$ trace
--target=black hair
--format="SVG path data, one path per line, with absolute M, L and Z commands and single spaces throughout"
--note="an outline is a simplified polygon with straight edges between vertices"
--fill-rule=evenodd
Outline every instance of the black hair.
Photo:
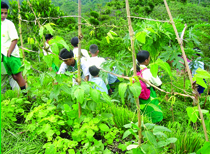
M 71 44 L 75 47 L 79 46 L 78 45 L 79 40 L 78 37 L 73 37 L 71 40 Z
M 100 69 L 99 69 L 94 65 L 90 67 L 89 66 L 89 71 L 92 76 L 94 76 L 94 77 L 98 75 L 100 71 Z
M 148 59 L 150 55 L 148 51 L 144 50 L 142 50 L 138 52 L 137 55 L 137 59 L 140 64 L 144 62 L 146 62 L 144 61 Z
M 1 2 L 1 9 L 7 9 L 8 11 L 9 7 L 8 4 L 4 2 Z
M 98 46 L 95 44 L 91 44 L 93 45 L 90 45 L 89 49 L 92 54 L 95 54 L 98 50 Z
M 45 40 L 49 40 L 49 39 L 53 38 L 53 35 L 49 34 L 46 34 L 45 36 Z
M 65 48 L 61 50 L 59 56 L 60 57 L 63 59 L 66 59 L 74 57 L 73 51 L 71 49 L 70 52 Z
M 137 62 L 136 67 L 136 71 L 139 72 L 140 72 L 140 69 L 141 71 L 139 64 L 140 66 L 139 62 Z

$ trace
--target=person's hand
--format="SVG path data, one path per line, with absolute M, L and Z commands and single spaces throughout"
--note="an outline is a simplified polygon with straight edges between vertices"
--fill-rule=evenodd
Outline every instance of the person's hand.
M 8 49 L 7 53 L 7 57 L 10 57 L 11 55 L 11 54 Z

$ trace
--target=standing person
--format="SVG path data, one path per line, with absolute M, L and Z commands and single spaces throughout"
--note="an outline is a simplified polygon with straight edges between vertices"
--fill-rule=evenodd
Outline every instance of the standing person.
M 73 52 L 75 58 L 77 59 L 78 57 L 78 43 L 79 41 L 78 37 L 73 37 L 71 40 L 71 45 L 74 47 Z M 81 49 L 81 53 L 82 57 L 85 57 L 87 61 L 88 57 L 89 59 L 90 57 L 87 50 L 83 49 Z
M 99 74 L 100 70 L 94 65 L 90 67 L 89 66 L 89 71 L 92 76 L 92 79 L 89 81 L 96 83 L 99 87 L 94 88 L 97 89 L 101 91 L 102 92 L 106 92 L 108 95 L 108 90 L 106 86 L 106 85 L 102 79 L 102 78 L 99 77 Z
M 89 54 L 90 52 L 91 56 L 87 61 L 88 68 L 91 66 L 95 65 L 97 68 L 100 68 L 101 64 L 106 61 L 105 60 L 105 59 L 101 57 L 98 57 L 99 49 L 98 51 L 98 46 L 94 44 L 92 44 L 91 46 L 90 44 L 89 50 Z M 92 78 L 91 73 L 90 75 L 89 69 L 85 75 L 88 80 L 86 81 L 90 81 Z
M 150 59 L 150 55 L 148 51 L 142 50 L 137 53 L 137 58 L 138 62 L 140 65 L 140 72 L 143 78 L 149 81 L 156 86 L 161 86 L 162 83 L 158 76 L 156 78 L 152 76 L 151 72 L 149 71 L 151 70 L 146 67 L 149 65 Z M 152 119 L 152 122 L 155 123 L 160 122 L 163 118 L 163 114 L 160 112 L 155 111 L 151 106 L 146 106 L 144 110 L 145 114 Z M 142 104 L 148 104 L 150 103 L 155 105 L 160 108 L 158 100 L 156 99 L 151 100 L 151 97 L 156 98 L 157 96 L 155 91 L 152 86 L 151 88 L 150 85 L 146 84 L 146 86 L 149 90 L 150 88 L 150 97 L 147 99 L 146 100 L 141 98 L 139 100 L 141 105 Z
M 49 49 L 48 50 L 51 52 L 46 52 L 48 51 L 43 50 L 44 56 L 47 56 L 48 54 L 52 54 L 52 51 L 50 47 L 49 46 L 49 42 L 52 38 L 53 40 L 53 35 L 50 34 L 46 34 L 45 37 L 46 42 L 45 43 L 45 47 Z M 53 61 L 50 69 L 50 71 L 53 70 L 56 72 L 58 72 L 59 69 L 60 68 L 56 66 L 54 62 Z
M 21 71 L 20 73 L 19 69 L 21 66 L 20 56 L 19 53 L 19 49 L 17 45 L 17 40 L 19 39 L 15 26 L 12 21 L 5 19 L 7 18 L 9 6 L 4 2 L 1 2 L 1 51 L 3 63 L 5 67 L 6 71 L 8 75 L 12 75 L 13 79 L 17 82 L 21 90 L 26 89 L 25 84 L 26 86 L 26 83 L 23 77 Z

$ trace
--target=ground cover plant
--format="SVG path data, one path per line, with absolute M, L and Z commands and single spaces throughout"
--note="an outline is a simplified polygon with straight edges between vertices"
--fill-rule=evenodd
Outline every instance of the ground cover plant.
M 114 0 L 105 4 L 110 7 L 110 11 L 113 9 L 117 15 L 111 27 L 104 25 L 106 19 L 102 20 L 102 15 L 110 13 L 107 8 L 99 13 L 95 12 L 85 13 L 88 17 L 83 20 L 82 30 L 84 37 L 81 41 L 82 48 L 88 49 L 90 45 L 94 43 L 99 45 L 100 56 L 109 57 L 102 67 L 106 72 L 101 72 L 103 79 L 107 78 L 107 72 L 111 72 L 114 65 L 118 70 L 114 73 L 119 75 L 118 79 L 120 80 L 111 96 L 92 88 L 94 83 L 82 81 L 81 85 L 73 85 L 72 78 L 79 78 L 78 72 L 61 74 L 57 74 L 49 69 L 53 62 L 60 66 L 61 62 L 58 57 L 59 51 L 63 48 L 72 49 L 70 42 L 71 37 L 77 35 L 77 25 L 76 20 L 71 19 L 71 24 L 67 26 L 66 19 L 54 22 L 51 19 L 48 23 L 41 20 L 35 22 L 44 22 L 41 27 L 33 24 L 23 24 L 23 27 L 31 29 L 28 34 L 23 33 L 24 45 L 28 50 L 22 67 L 23 75 L 27 75 L 27 96 L 24 96 L 21 92 L 9 90 L 1 94 L 1 130 L 2 134 L 1 139 L 1 153 L 20 153 L 73 154 L 100 153 L 104 154 L 119 153 L 131 153 L 135 154 L 142 153 L 150 154 L 163 153 L 204 153 L 208 152 L 209 144 L 203 131 L 202 123 L 195 99 L 185 67 L 182 63 L 183 59 L 178 56 L 182 52 L 176 41 L 176 36 L 173 31 L 172 26 L 168 22 L 163 23 L 152 21 L 145 21 L 133 20 L 133 24 L 134 38 L 130 40 L 131 35 L 126 27 L 117 27 L 118 20 L 122 21 L 121 23 L 127 24 L 126 16 L 121 17 L 121 13 L 116 9 L 125 9 L 125 2 Z M 135 75 L 133 78 L 132 63 L 132 48 L 136 53 L 141 49 L 150 51 L 151 59 L 150 68 L 153 76 L 159 76 L 163 83 L 161 87 L 162 91 L 156 90 L 161 109 L 150 104 L 146 105 L 140 104 L 140 110 L 135 101 L 140 94 L 141 90 L 139 79 Z M 196 52 L 193 48 L 199 46 L 200 43 L 205 44 L 205 50 L 208 45 L 206 42 L 209 38 L 208 33 L 202 33 L 208 31 L 209 24 L 199 24 L 186 30 L 184 42 L 187 57 L 193 61 L 197 58 Z M 201 108 L 208 138 L 210 137 L 210 98 L 209 93 L 210 75 L 209 71 L 198 69 L 193 79 L 205 88 L 204 93 L 199 96 L 198 102 Z M 163 113 L 163 121 L 153 124 L 151 119 L 145 115 L 144 110 L 148 106 L 154 108 L 154 110 Z M 43 57 L 43 37 L 45 33 L 50 33 L 54 35 L 54 39 L 50 43 L 53 53 Z M 152 1 L 147 3 L 143 1 L 138 1 L 144 5 L 144 15 L 152 14 L 153 9 L 160 6 L 162 2 Z M 53 14 L 44 14 L 40 13 L 40 17 L 53 17 L 60 12 L 47 1 L 46 3 L 50 11 L 51 8 Z M 181 34 L 184 27 L 181 17 L 174 19 L 178 32 Z M 132 11 L 141 10 L 141 5 L 136 5 L 137 1 L 131 1 Z M 20 15 L 27 20 L 33 20 L 34 14 L 30 13 L 29 18 L 24 13 Z M 42 1 L 29 1 L 35 9 Z M 31 9 L 26 1 L 22 2 L 23 11 L 26 9 Z M 209 66 L 209 56 L 201 55 L 207 61 L 205 64 L 207 69 Z M 139 128 L 139 122 L 138 111 L 141 111 L 141 125 Z M 11 5 L 16 8 L 17 3 L 12 0 Z M 43 11 L 37 8 L 37 13 Z M 114 13 L 109 16 L 114 19 Z M 139 131 L 141 131 L 141 138 L 139 138 Z M 177 6 L 183 4 L 176 2 Z M 134 42 L 133 48 L 129 46 Z M 201 33 L 203 38 L 198 38 Z M 58 16 L 63 15 L 61 11 Z M 61 22 L 62 26 L 58 24 Z

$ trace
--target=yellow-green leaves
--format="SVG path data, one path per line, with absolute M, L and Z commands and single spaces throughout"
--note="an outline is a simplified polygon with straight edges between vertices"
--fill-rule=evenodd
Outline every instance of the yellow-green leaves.
M 124 95 L 126 91 L 127 87 L 127 84 L 125 83 L 120 83 L 119 85 L 118 92 L 119 90 L 119 94 L 121 98 L 123 104 L 125 104 L 124 99 Z
M 145 44 L 146 40 L 146 32 L 142 31 L 140 32 L 138 32 L 135 37 L 136 37 L 137 40 L 141 43 Z

